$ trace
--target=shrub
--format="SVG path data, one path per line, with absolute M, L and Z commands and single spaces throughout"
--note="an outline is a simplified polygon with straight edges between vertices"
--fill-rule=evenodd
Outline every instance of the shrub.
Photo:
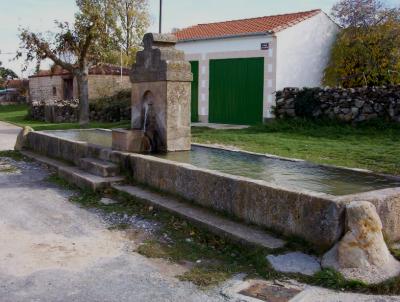
M 112 96 L 96 99 L 90 101 L 90 118 L 92 121 L 109 122 L 116 122 L 124 120 L 130 120 L 131 116 L 131 94 L 130 90 L 123 90 Z

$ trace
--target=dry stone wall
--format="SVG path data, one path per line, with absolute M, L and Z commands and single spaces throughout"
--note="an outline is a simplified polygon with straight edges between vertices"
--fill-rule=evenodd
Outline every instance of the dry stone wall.
M 373 87 L 342 89 L 340 88 L 286 88 L 276 93 L 276 99 L 275 116 L 279 118 L 292 117 L 317 118 L 326 118 L 333 119 L 345 122 L 357 123 L 377 119 L 381 119 L 389 121 L 400 122 L 400 86 L 394 86 L 390 87 Z
M 31 101 L 29 109 L 29 117 L 34 120 L 43 121 L 53 123 L 72 122 L 76 122 L 78 119 L 78 114 L 79 100 L 51 100 L 47 101 Z

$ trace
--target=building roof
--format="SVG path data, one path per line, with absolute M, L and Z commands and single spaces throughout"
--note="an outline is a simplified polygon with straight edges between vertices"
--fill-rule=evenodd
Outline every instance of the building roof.
M 5 83 L 5 87 L 6 85 L 8 89 L 13 88 L 20 89 L 29 87 L 29 81 L 26 79 L 13 79 L 11 80 L 7 80 Z
M 89 74 L 92 75 L 119 75 L 121 74 L 121 70 L 120 66 L 113 65 L 109 64 L 102 64 L 100 65 L 92 66 L 89 70 Z M 68 75 L 72 74 L 69 71 L 64 69 L 59 66 L 55 66 L 55 67 L 49 70 L 40 70 L 35 74 L 29 77 L 30 78 L 41 77 L 45 77 L 61 75 Z M 122 74 L 126 76 L 130 75 L 130 69 L 128 68 L 122 68 Z
M 237 20 L 204 24 L 200 24 L 180 30 L 174 33 L 177 37 L 179 41 L 204 40 L 228 37 L 266 33 L 273 33 L 278 32 L 312 17 L 321 12 L 321 10 L 319 9 L 309 11 L 293 13 L 277 15 L 254 18 Z

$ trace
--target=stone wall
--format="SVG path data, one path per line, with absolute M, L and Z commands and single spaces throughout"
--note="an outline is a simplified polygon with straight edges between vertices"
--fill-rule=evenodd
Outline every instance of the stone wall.
M 112 96 L 118 92 L 118 91 L 127 89 L 131 90 L 131 85 L 130 81 L 129 76 L 122 76 L 122 83 L 120 75 L 89 75 L 89 99 L 95 99 L 102 98 Z
M 357 88 L 344 89 L 338 88 L 306 88 L 302 89 L 294 88 L 286 88 L 282 91 L 276 92 L 276 101 L 275 116 L 279 118 L 288 117 L 321 118 L 327 118 L 347 122 L 357 123 L 377 119 L 381 119 L 389 121 L 400 122 L 400 86 L 395 86 L 391 87 L 379 87 Z
M 45 77 L 29 77 L 29 95 L 31 101 L 42 101 L 55 99 L 59 99 L 59 100 L 63 98 L 63 76 L 49 76 Z
M 78 115 L 79 111 L 78 108 L 79 104 L 79 100 L 49 100 L 47 101 L 31 101 L 29 109 L 29 117 L 34 120 L 43 121 L 53 123 L 72 122 L 76 122 L 78 119 Z
M 60 100 L 64 99 L 64 84 L 63 80 L 67 76 L 57 75 L 51 76 L 34 76 L 29 78 L 29 93 L 31 101 L 35 101 Z M 114 95 L 117 91 L 131 88 L 131 84 L 128 76 L 124 75 L 121 83 L 121 79 L 120 75 L 98 75 L 94 74 L 89 76 L 88 85 L 90 99 L 95 99 Z M 75 99 L 79 97 L 78 95 L 77 82 L 74 78 L 73 85 L 73 96 Z

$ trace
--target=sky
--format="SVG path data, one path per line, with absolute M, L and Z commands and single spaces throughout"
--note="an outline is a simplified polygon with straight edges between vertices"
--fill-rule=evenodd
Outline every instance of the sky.
M 183 28 L 195 24 L 254 17 L 308 10 L 319 8 L 328 13 L 336 0 L 163 0 L 163 32 L 168 32 L 173 28 Z M 42 32 L 55 30 L 54 20 L 67 21 L 72 22 L 76 9 L 75 0 L 0 0 L 0 60 L 5 67 L 13 69 L 18 75 L 26 77 L 34 71 L 33 66 L 29 67 L 27 71 L 22 72 L 23 61 L 10 61 L 14 56 L 19 46 L 18 27 L 26 27 L 33 31 Z M 149 31 L 158 31 L 158 22 L 159 0 L 148 0 L 152 22 Z M 399 0 L 386 0 L 391 5 L 397 4 Z

